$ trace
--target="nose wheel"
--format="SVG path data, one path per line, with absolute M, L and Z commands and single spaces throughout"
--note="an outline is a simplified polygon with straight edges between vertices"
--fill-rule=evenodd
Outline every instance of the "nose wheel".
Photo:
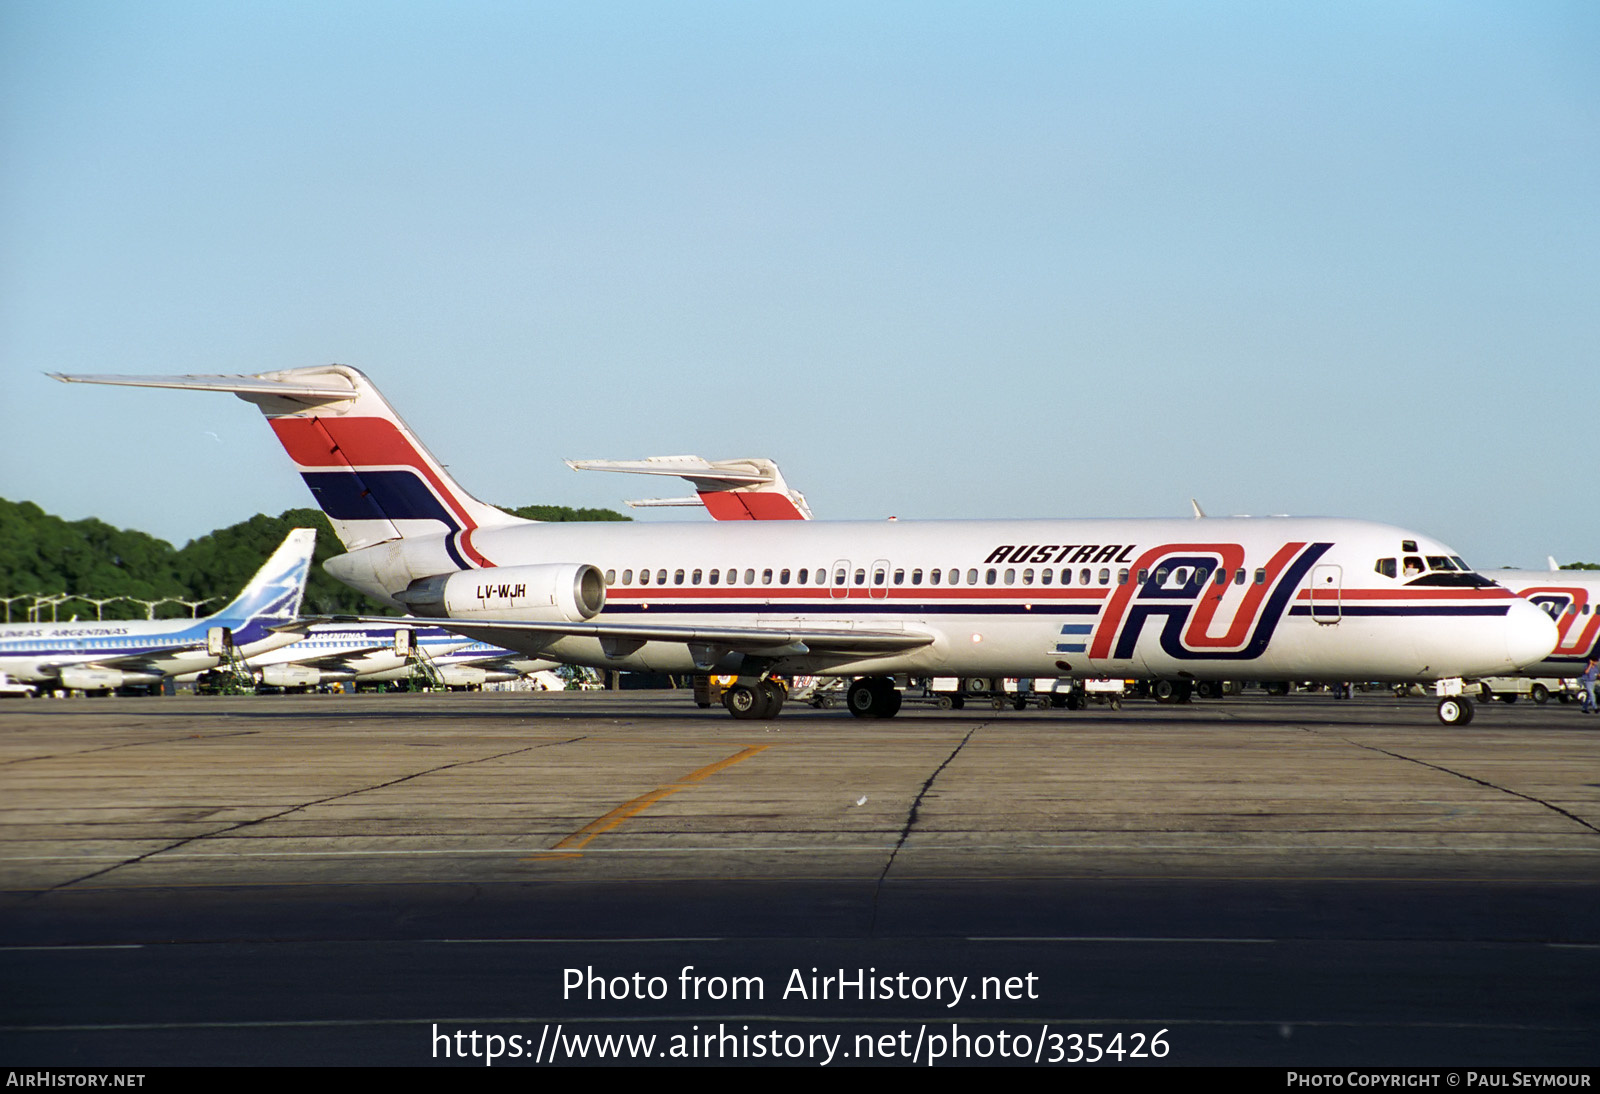
M 1473 720 L 1475 709 L 1471 701 L 1464 696 L 1442 698 L 1438 705 L 1438 717 L 1443 724 L 1450 726 L 1459 726 L 1468 724 Z

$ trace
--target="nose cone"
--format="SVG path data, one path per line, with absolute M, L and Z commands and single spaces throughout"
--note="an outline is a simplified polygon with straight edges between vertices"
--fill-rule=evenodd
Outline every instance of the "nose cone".
M 1506 644 L 1508 660 L 1515 669 L 1522 669 L 1545 660 L 1553 651 L 1559 639 L 1556 625 L 1546 612 L 1528 601 L 1518 598 L 1511 606 L 1506 618 Z

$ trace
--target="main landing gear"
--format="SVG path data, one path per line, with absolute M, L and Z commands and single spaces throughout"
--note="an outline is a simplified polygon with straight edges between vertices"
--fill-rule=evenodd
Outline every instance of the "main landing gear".
M 783 686 L 776 681 L 768 679 L 746 684 L 742 682 L 724 691 L 723 704 L 734 718 L 744 720 L 764 720 L 776 718 L 781 710 L 787 695 Z
M 869 677 L 856 680 L 851 685 L 847 694 L 847 704 L 852 714 L 861 718 L 891 718 L 901 709 L 902 697 L 891 679 L 884 677 Z

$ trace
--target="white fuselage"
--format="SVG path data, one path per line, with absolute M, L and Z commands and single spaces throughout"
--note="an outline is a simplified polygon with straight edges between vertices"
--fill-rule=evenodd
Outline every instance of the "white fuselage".
M 1447 547 L 1403 529 L 1338 518 L 1189 520 L 787 522 L 722 524 L 536 524 L 474 531 L 465 547 L 495 567 L 559 563 L 589 563 L 606 574 L 606 608 L 592 622 L 871 630 L 927 635 L 931 643 L 893 655 L 783 654 L 766 660 L 779 671 L 847 675 L 997 675 L 1419 680 L 1509 672 L 1546 657 L 1557 637 L 1548 617 L 1532 605 L 1460 569 L 1458 584 L 1420 586 L 1407 575 L 1385 576 L 1382 562 L 1406 555 L 1453 556 Z M 392 597 L 417 580 L 456 570 L 463 545 L 457 537 L 407 537 L 331 561 L 330 572 L 374 595 Z M 529 635 L 521 644 L 504 630 L 477 635 L 561 660 L 607 668 L 683 672 L 705 669 L 683 642 L 651 641 L 625 651 L 590 637 Z M 493 617 L 493 569 L 484 569 L 488 597 L 474 620 Z

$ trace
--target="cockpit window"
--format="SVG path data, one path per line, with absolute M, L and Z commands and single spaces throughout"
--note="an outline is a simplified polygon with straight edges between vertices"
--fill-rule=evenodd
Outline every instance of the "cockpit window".
M 1395 578 L 1398 572 L 1397 561 L 1395 558 L 1384 558 L 1377 560 L 1374 568 L 1376 572 L 1383 576 L 1390 578 Z
M 1403 558 L 1403 575 L 1408 585 L 1483 588 L 1494 586 L 1494 582 L 1477 574 L 1458 556 L 1429 556 L 1423 557 L 1408 555 Z M 1393 565 L 1393 560 L 1379 559 L 1376 567 L 1377 572 L 1393 577 L 1393 571 L 1384 567 Z

